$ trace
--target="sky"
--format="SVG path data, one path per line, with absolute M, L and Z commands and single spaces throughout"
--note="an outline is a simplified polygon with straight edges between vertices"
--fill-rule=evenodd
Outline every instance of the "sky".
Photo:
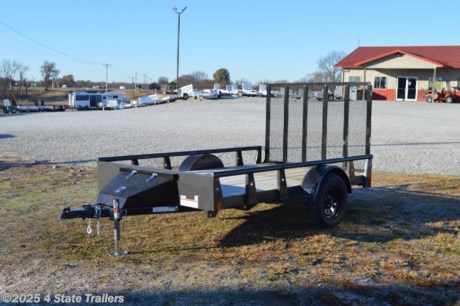
M 447 0 L 436 6 L 436 2 L 425 0 L 414 1 L 388 0 L 383 1 L 341 0 L 316 1 L 298 0 L 273 1 L 243 0 L 220 1 L 202 0 L 147 0 L 125 1 L 84 0 L 72 1 L 42 0 L 23 0 L 19 1 L 0 1 L 0 60 L 13 60 L 29 67 L 26 77 L 31 80 L 41 81 L 40 67 L 45 61 L 54 62 L 61 76 L 71 74 L 78 80 L 105 81 L 108 63 L 108 82 L 157 82 L 159 77 L 166 77 L 171 81 L 176 79 L 176 70 L 178 16 L 172 9 L 173 5 L 180 9 L 187 7 L 180 19 L 180 56 L 179 75 L 203 71 L 210 78 L 219 67 L 228 69 L 232 81 L 245 80 L 253 83 L 284 80 L 291 82 L 297 81 L 316 71 L 318 59 L 333 51 L 344 51 L 347 55 L 359 46 L 460 45 L 456 18 L 447 12 L 458 7 L 458 2 Z

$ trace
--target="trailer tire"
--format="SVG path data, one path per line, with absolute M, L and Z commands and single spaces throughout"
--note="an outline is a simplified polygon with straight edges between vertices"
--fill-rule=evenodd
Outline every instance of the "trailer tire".
M 222 162 L 219 158 L 214 155 L 210 154 L 199 154 L 195 155 L 191 155 L 186 158 L 181 164 L 178 171 L 183 171 L 204 170 L 212 169 L 225 168 Z
M 340 223 L 345 213 L 348 202 L 348 193 L 346 184 L 343 179 L 339 175 L 332 173 L 328 173 L 321 181 L 315 199 L 309 203 L 308 210 L 310 222 L 316 227 L 333 227 Z

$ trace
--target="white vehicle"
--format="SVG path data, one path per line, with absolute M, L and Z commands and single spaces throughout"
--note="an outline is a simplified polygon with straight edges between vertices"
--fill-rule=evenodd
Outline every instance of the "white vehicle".
M 260 96 L 266 97 L 267 95 L 267 86 L 264 84 L 260 84 L 259 87 L 259 91 L 258 89 L 257 95 Z M 276 91 L 272 90 L 271 93 L 271 95 L 272 97 L 276 97 L 280 94 Z
M 156 96 L 158 95 L 150 95 L 148 96 L 144 96 L 138 97 L 138 101 L 135 101 L 135 106 L 138 107 L 144 106 L 161 104 L 169 102 L 169 97 L 164 98 L 160 99 Z
M 115 110 L 113 109 L 118 109 L 122 108 L 118 101 L 114 99 L 109 99 L 104 102 L 101 102 L 99 106 L 101 108 L 106 109 L 110 109 Z
M 246 96 L 250 96 L 254 97 L 259 95 L 257 91 L 252 88 L 252 84 L 248 82 L 242 82 L 241 84 L 241 88 L 232 90 L 231 93 L 234 94 L 238 95 L 239 97 Z
M 198 90 L 195 90 L 193 86 L 193 84 L 189 84 L 180 88 L 179 92 L 179 96 L 183 99 L 186 100 L 190 97 L 193 97 L 194 99 L 201 98 L 204 96 L 203 92 Z
M 107 108 L 112 108 L 114 103 L 110 102 L 110 106 L 107 105 L 108 101 L 113 100 L 117 101 L 117 107 L 121 108 L 125 105 L 129 105 L 130 101 L 127 97 L 120 93 L 102 93 L 80 92 L 74 92 L 68 95 L 69 102 L 69 106 L 78 110 L 100 109 Z

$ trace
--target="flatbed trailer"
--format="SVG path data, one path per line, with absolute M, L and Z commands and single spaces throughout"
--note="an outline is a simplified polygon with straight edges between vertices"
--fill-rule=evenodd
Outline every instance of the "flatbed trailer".
M 114 221 L 115 237 L 115 250 L 113 255 L 121 255 L 117 247 L 120 236 L 120 222 L 122 217 L 138 215 L 203 211 L 207 217 L 214 217 L 222 209 L 235 208 L 250 209 L 258 203 L 288 203 L 294 201 L 305 202 L 311 224 L 316 227 L 332 227 L 340 223 L 348 206 L 348 193 L 352 193 L 352 186 L 371 187 L 372 156 L 370 150 L 372 100 L 372 88 L 370 83 L 284 83 L 282 84 L 267 84 L 265 146 L 252 146 L 108 157 L 98 158 L 98 181 L 99 193 L 96 204 L 85 205 L 77 209 L 63 208 L 61 219 L 107 217 Z M 343 89 L 343 101 L 328 101 L 327 93 L 339 86 Z M 308 100 L 309 90 L 322 87 L 325 98 L 321 101 Z M 362 90 L 362 100 L 350 101 L 351 88 Z M 302 90 L 302 99 L 292 98 L 289 90 Z M 235 161 L 231 162 L 218 156 L 232 157 Z M 249 156 L 254 158 L 253 163 L 245 163 Z M 158 162 L 156 166 L 147 166 L 153 160 Z M 277 91 L 276 98 L 271 95 L 271 91 Z M 171 161 L 179 161 L 177 165 Z

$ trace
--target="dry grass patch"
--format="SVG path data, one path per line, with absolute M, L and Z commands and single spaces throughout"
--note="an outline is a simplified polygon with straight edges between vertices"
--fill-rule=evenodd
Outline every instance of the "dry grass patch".
M 438 299 L 442 305 L 458 302 L 460 280 L 460 177 L 451 177 L 378 173 L 374 175 L 374 189 L 356 189 L 349 200 L 351 204 L 345 221 L 334 229 L 318 230 L 310 227 L 304 206 L 296 204 L 278 205 L 260 204 L 250 211 L 228 210 L 220 212 L 217 218 L 207 219 L 200 213 L 157 215 L 123 218 L 121 247 L 132 252 L 128 256 L 117 258 L 106 256 L 112 249 L 112 222 L 103 219 L 101 236 L 86 235 L 87 220 L 59 220 L 60 209 L 70 204 L 77 206 L 93 202 L 97 195 L 94 167 L 78 165 L 46 165 L 2 156 L 0 164 L 0 196 L 3 210 L 0 219 L 2 225 L 0 253 L 4 273 L 0 278 L 0 291 L 11 290 L 47 291 L 56 290 L 85 292 L 90 285 L 106 292 L 132 292 L 131 300 L 141 303 L 153 297 L 167 303 L 197 302 L 218 296 L 215 304 L 226 301 L 248 302 L 254 297 L 260 302 L 267 298 L 287 302 L 309 302 L 316 300 L 329 304 L 337 300 L 364 303 L 383 301 L 429 302 Z M 33 287 L 20 283 L 24 278 L 35 281 Z

